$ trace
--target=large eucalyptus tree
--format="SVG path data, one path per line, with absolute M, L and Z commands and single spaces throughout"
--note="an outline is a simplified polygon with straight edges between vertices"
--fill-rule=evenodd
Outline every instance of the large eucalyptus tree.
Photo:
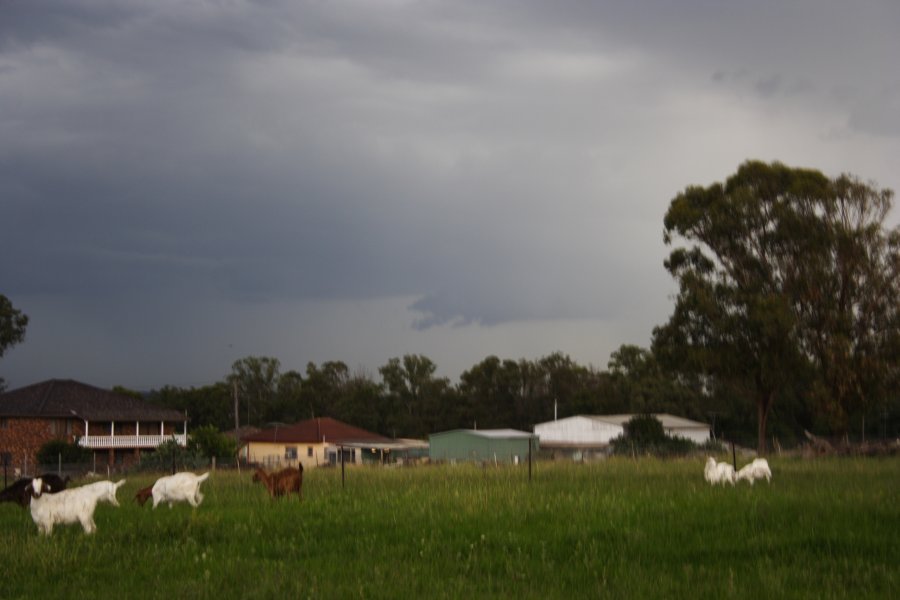
M 898 231 L 884 226 L 892 195 L 847 175 L 832 180 L 818 171 L 749 161 L 724 182 L 705 187 L 691 186 L 673 199 L 665 217 L 664 239 L 668 245 L 680 238 L 691 246 L 675 248 L 664 264 L 680 286 L 670 321 L 654 330 L 654 351 L 670 363 L 723 380 L 742 383 L 756 398 L 759 452 L 766 450 L 766 421 L 778 393 L 790 386 L 799 373 L 814 369 L 819 383 L 806 392 L 830 410 L 846 414 L 848 406 L 868 402 L 897 377 Z

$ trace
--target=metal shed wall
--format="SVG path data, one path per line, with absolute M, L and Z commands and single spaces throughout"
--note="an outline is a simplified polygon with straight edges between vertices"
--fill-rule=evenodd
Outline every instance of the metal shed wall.
M 538 448 L 538 440 L 536 436 L 527 437 L 523 436 L 511 437 L 488 437 L 472 430 L 457 430 L 429 435 L 430 448 L 429 455 L 431 461 L 494 461 L 508 463 L 515 462 L 517 456 L 519 462 L 526 462 L 528 457 L 529 440 L 533 440 L 532 450 L 536 452 Z
M 543 443 L 596 444 L 607 444 L 614 438 L 623 433 L 623 427 L 618 424 L 610 423 L 586 416 L 574 416 L 535 425 L 534 430 Z

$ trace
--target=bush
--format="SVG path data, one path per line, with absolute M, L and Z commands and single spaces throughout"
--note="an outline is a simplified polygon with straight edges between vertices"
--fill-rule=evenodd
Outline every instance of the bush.
M 39 464 L 46 465 L 56 464 L 60 461 L 67 464 L 88 462 L 91 458 L 91 451 L 74 443 L 68 443 L 62 439 L 57 439 L 46 442 L 38 451 L 36 457 Z
M 664 443 L 669 439 L 664 430 L 662 423 L 655 416 L 648 414 L 634 416 L 634 417 L 624 424 L 624 437 L 637 444 L 655 444 Z
M 237 448 L 235 440 L 218 431 L 216 427 L 211 425 L 207 425 L 196 429 L 190 434 L 190 438 L 188 444 L 188 449 L 205 457 L 210 458 L 215 457 L 221 459 L 230 459 L 235 456 Z
M 680 437 L 671 437 L 666 434 L 662 424 L 658 419 L 651 415 L 637 415 L 624 424 L 624 434 L 610 441 L 613 454 L 626 455 L 634 453 L 642 455 L 646 454 L 658 456 L 681 456 L 693 452 L 697 447 L 694 442 Z
M 141 469 L 164 471 L 170 471 L 174 466 L 175 470 L 187 470 L 203 468 L 209 466 L 209 460 L 195 449 L 185 448 L 180 445 L 173 439 L 160 444 L 154 452 L 143 455 L 140 466 Z

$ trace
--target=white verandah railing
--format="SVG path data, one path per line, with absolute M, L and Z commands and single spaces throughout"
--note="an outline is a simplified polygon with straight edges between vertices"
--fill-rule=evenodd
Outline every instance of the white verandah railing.
M 78 445 L 90 449 L 127 448 L 155 448 L 165 442 L 175 439 L 178 445 L 182 446 L 186 446 L 188 437 L 184 434 L 176 434 L 160 435 L 90 435 L 82 436 L 78 441 Z

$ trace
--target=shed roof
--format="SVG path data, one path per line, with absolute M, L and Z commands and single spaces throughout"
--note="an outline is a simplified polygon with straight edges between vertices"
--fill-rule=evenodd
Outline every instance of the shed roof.
M 320 417 L 301 421 L 291 425 L 272 427 L 242 437 L 243 442 L 296 443 L 317 443 L 328 442 L 333 444 L 355 442 L 377 442 L 388 443 L 392 441 L 390 438 L 356 427 L 330 417 Z
M 10 417 L 69 418 L 75 417 L 95 421 L 152 421 L 183 422 L 188 419 L 181 411 L 156 406 L 144 400 L 125 394 L 103 389 L 72 380 L 62 380 L 52 379 L 46 381 L 13 390 L 0 395 L 0 416 Z
M 706 428 L 710 427 L 706 424 L 681 417 L 674 416 L 666 413 L 654 413 L 651 415 L 661 422 L 664 428 L 676 428 L 680 429 L 689 428 Z M 623 425 L 633 418 L 640 415 L 634 414 L 623 414 L 621 415 L 599 416 L 592 416 L 591 418 L 615 424 Z
M 513 429 L 489 429 L 485 430 L 467 429 L 458 429 L 432 434 L 432 436 L 462 432 L 480 437 L 492 439 L 525 439 L 534 438 L 535 434 L 528 432 L 521 431 Z
M 708 429 L 710 425 L 681 417 L 674 416 L 666 413 L 654 413 L 651 415 L 658 419 L 666 429 Z M 617 415 L 577 415 L 568 418 L 584 418 L 614 425 L 622 426 L 639 414 L 619 414 Z

